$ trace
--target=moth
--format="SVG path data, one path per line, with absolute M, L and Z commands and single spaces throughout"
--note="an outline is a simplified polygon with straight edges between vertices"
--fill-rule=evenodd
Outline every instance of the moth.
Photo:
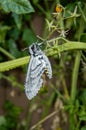
M 26 95 L 29 100 L 33 98 L 35 96 L 36 96 L 41 87 L 42 87 L 43 81 L 42 77 L 43 73 L 46 73 L 47 77 L 49 77 L 49 79 L 52 78 L 52 70 L 51 65 L 47 57 L 42 50 L 41 50 L 39 45 L 35 43 L 31 44 L 33 45 L 30 45 L 29 49 L 30 57 L 31 55 L 30 60 L 28 67 L 26 78 L 25 85 L 25 91 Z

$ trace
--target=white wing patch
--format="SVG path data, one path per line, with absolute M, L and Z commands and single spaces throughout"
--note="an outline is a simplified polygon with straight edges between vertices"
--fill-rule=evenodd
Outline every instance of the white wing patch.
M 35 95 L 36 96 L 38 92 L 42 86 L 43 81 L 42 76 L 46 69 L 48 73 L 47 74 L 48 77 L 51 78 L 52 78 L 52 69 L 49 61 L 45 54 L 44 54 L 40 48 L 39 47 L 38 49 L 36 44 L 33 44 L 29 47 L 29 51 L 31 55 L 30 62 L 28 67 L 26 79 L 25 86 L 25 92 L 28 99 L 32 99 Z

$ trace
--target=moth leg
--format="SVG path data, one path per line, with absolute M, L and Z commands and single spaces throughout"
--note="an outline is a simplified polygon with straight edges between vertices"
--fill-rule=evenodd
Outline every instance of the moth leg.
M 48 76 L 49 72 L 47 68 L 46 69 L 45 67 L 45 72 Z

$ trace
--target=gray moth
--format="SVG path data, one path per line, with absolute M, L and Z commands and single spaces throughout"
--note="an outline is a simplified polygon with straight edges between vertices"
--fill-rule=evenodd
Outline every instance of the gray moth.
M 48 74 L 47 72 L 46 74 L 49 79 L 52 78 L 52 70 L 51 65 L 47 57 L 44 53 L 40 48 L 38 44 L 32 43 L 34 44 L 30 45 L 29 49 L 30 57 L 31 55 L 30 60 L 28 67 L 26 78 L 25 85 L 25 91 L 26 95 L 29 100 L 33 98 L 33 97 L 37 95 L 38 92 L 42 86 L 43 82 L 42 76 L 44 72 L 46 72 L 47 69 Z

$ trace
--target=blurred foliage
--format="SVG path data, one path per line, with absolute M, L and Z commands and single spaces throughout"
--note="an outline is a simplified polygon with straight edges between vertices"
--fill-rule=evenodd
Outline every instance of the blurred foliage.
M 28 46 L 32 43 L 38 41 L 35 33 L 33 30 L 32 22 L 34 14 L 37 15 L 42 16 L 45 20 L 42 37 L 44 40 L 48 39 L 52 39 L 52 37 L 63 37 L 58 41 L 57 46 L 66 42 L 77 41 L 86 43 L 86 4 L 85 0 L 71 0 L 73 1 L 67 0 L 66 1 L 60 0 L 34 0 L 30 1 L 26 0 L 0 0 L 0 62 L 6 61 L 10 59 L 14 59 L 28 55 L 27 52 L 20 51 L 24 48 Z M 30 103 L 30 108 L 27 115 L 27 119 L 25 121 L 25 125 L 22 126 L 22 121 L 20 124 L 18 121 L 19 114 L 21 114 L 21 109 L 10 102 L 6 101 L 4 108 L 5 112 L 5 116 L 0 116 L 0 129 L 3 130 L 23 129 L 27 130 L 30 129 L 31 118 L 34 111 L 38 110 L 43 112 L 40 117 L 39 123 L 34 126 L 34 129 L 42 129 L 42 123 L 53 116 L 48 115 L 53 106 L 53 111 L 59 111 L 60 115 L 56 114 L 55 118 L 53 118 L 51 129 L 54 130 L 65 130 L 65 124 L 69 125 L 69 130 L 86 130 L 86 88 L 85 90 L 86 84 L 86 51 L 69 51 L 64 53 L 59 53 L 59 56 L 56 55 L 51 58 L 53 71 L 53 80 L 46 85 L 42 89 L 39 95 L 34 99 Z M 1 74 L 0 79 L 3 78 L 12 83 L 13 86 L 17 86 L 22 88 L 20 84 L 19 84 L 14 76 L 9 76 L 9 79 L 5 74 Z M 39 27 L 39 23 L 35 26 Z M 23 71 L 26 70 L 23 66 Z M 54 47 L 54 42 L 52 42 Z M 46 87 L 49 86 L 49 90 L 48 87 Z M 57 100 L 60 99 L 60 101 Z M 63 110 L 64 107 L 64 112 Z M 67 118 L 68 115 L 68 120 Z
M 0 116 L 0 129 L 3 130 L 8 130 L 17 129 L 18 125 L 18 122 L 19 118 L 18 117 L 21 112 L 21 108 L 16 106 L 12 103 L 10 101 L 6 101 L 4 105 L 5 116 Z

